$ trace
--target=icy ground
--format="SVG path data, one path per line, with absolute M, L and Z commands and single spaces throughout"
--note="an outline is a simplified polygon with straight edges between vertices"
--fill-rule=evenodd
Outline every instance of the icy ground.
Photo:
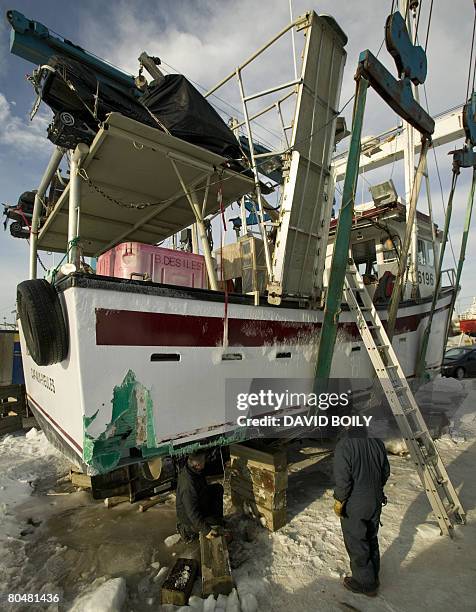
M 247 530 L 247 538 L 239 538 L 229 548 L 236 566 L 233 572 L 243 612 L 252 611 L 256 603 L 258 612 L 370 611 L 413 612 L 425 607 L 433 612 L 462 612 L 475 610 L 476 591 L 476 381 L 465 381 L 462 388 L 457 381 L 438 382 L 447 389 L 450 385 L 464 400 L 451 418 L 450 432 L 438 441 L 438 447 L 467 512 L 467 525 L 457 528 L 454 540 L 440 536 L 421 485 L 409 459 L 390 456 L 392 473 L 387 489 L 389 503 L 383 511 L 380 540 L 382 557 L 381 588 L 379 597 L 372 599 L 350 593 L 341 586 L 342 577 L 348 573 L 348 561 L 341 536 L 339 523 L 332 510 L 332 456 L 325 447 L 304 446 L 295 450 L 290 471 L 288 495 L 289 523 L 277 533 L 269 533 L 257 526 Z M 29 608 L 16 604 L 11 610 L 70 610 L 74 612 L 155 611 L 180 609 L 159 604 L 160 585 L 175 557 L 183 554 L 183 545 L 167 546 L 163 540 L 175 532 L 174 504 L 156 506 L 141 514 L 134 505 L 124 504 L 107 510 L 102 502 L 92 500 L 87 492 L 73 492 L 55 481 L 68 471 L 68 464 L 48 443 L 41 432 L 32 432 L 0 438 L 0 593 L 58 593 L 62 601 L 57 605 Z M 204 604 L 195 596 L 191 601 L 195 610 L 237 612 L 236 597 Z M 0 609 L 10 609 L 1 601 Z

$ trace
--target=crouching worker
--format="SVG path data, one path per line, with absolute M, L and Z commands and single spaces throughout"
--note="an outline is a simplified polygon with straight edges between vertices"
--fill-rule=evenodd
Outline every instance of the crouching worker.
M 382 505 L 386 503 L 383 488 L 390 474 L 390 468 L 384 444 L 380 439 L 369 439 L 365 428 L 354 428 L 348 430 L 346 437 L 341 439 L 336 446 L 334 458 L 335 497 L 334 510 L 340 518 L 344 542 L 350 561 L 352 576 L 344 578 L 344 586 L 351 591 L 369 596 L 376 596 L 379 586 L 380 558 L 378 540 L 378 533 Z
M 215 537 L 219 532 L 223 524 L 223 487 L 219 484 L 208 485 L 204 475 L 205 461 L 205 454 L 199 453 L 189 456 L 184 467 L 179 472 L 176 495 L 177 529 L 185 543 L 198 539 L 200 533 L 204 534 L 209 538 Z

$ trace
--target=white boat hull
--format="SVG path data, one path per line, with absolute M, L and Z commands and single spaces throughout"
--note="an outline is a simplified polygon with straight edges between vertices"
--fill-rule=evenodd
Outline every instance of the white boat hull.
M 234 430 L 225 417 L 225 380 L 232 378 L 313 378 L 322 311 L 283 307 L 255 306 L 245 298 L 229 299 L 225 324 L 225 304 L 222 294 L 76 275 L 60 282 L 59 289 L 70 338 L 69 354 L 63 362 L 48 366 L 37 366 L 28 353 L 22 332 L 21 338 L 27 393 L 30 405 L 45 426 L 48 436 L 65 450 L 70 458 L 93 473 L 106 472 L 125 462 L 138 461 L 155 455 L 186 451 L 198 443 L 224 444 L 220 435 Z M 369 379 L 372 375 L 371 364 L 348 311 L 342 311 L 340 318 L 338 337 L 332 368 L 332 377 Z M 419 343 L 426 323 L 430 302 L 404 304 L 400 310 L 393 344 L 407 377 L 413 376 Z M 438 370 L 442 359 L 447 316 L 451 295 L 450 291 L 442 293 L 434 317 L 428 350 L 428 369 Z M 379 312 L 384 322 L 387 314 L 385 310 Z

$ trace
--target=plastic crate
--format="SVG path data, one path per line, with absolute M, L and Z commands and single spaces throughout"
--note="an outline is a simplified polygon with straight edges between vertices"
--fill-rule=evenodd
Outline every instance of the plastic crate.
M 203 256 L 179 250 L 175 250 L 134 242 L 120 244 L 105 253 L 98 258 L 96 271 L 97 275 L 111 276 L 119 278 L 150 280 L 154 282 L 186 287 L 207 288 L 207 278 L 205 261 Z

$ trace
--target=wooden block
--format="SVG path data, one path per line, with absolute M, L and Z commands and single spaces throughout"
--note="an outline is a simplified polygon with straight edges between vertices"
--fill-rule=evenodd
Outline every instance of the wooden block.
M 170 604 L 178 606 L 185 606 L 188 602 L 198 570 L 198 562 L 194 559 L 189 559 L 179 558 L 175 563 L 169 575 L 163 584 L 161 591 L 161 605 Z
M 260 521 L 262 525 L 271 531 L 276 531 L 285 525 L 287 521 L 287 511 L 286 507 L 272 510 L 256 503 L 256 501 L 248 499 L 242 496 L 237 492 L 232 490 L 231 495 L 232 505 L 237 509 L 250 515 L 254 518 Z
M 268 470 L 274 472 L 281 471 L 287 468 L 287 457 L 285 451 L 278 449 L 268 449 L 264 450 L 241 444 L 235 444 L 230 446 L 230 453 L 232 460 L 236 457 L 246 460 L 248 466 Z
M 228 551 L 226 542 L 223 536 L 219 536 L 208 540 L 205 535 L 200 534 L 201 565 L 202 581 L 202 596 L 207 598 L 210 594 L 217 595 L 221 594 L 227 595 L 231 592 L 234 586 L 231 571 Z
M 234 458 L 229 469 L 230 475 L 230 482 L 235 476 L 254 485 L 252 486 L 263 488 L 268 491 L 281 491 L 287 489 L 288 481 L 288 475 L 287 470 L 276 472 L 271 471 L 248 466 L 244 459 Z
M 142 501 L 139 505 L 139 512 L 144 512 L 148 510 L 150 508 L 160 503 L 164 503 L 167 496 L 168 495 L 162 495 L 146 500 Z
M 5 434 L 14 432 L 22 429 L 22 417 L 19 415 L 14 415 L 10 416 L 7 416 L 0 418 L 0 436 Z
M 271 510 L 276 510 L 286 508 L 287 499 L 286 490 L 277 491 L 267 491 L 266 489 L 254 486 L 247 482 L 240 479 L 231 479 L 231 493 L 235 492 L 242 498 L 254 501 L 259 505 L 267 508 Z
M 104 503 L 107 508 L 111 508 L 118 505 L 122 503 L 129 502 L 130 500 L 129 496 L 112 496 L 114 497 L 109 497 L 104 499 Z
M 78 472 L 74 470 L 70 470 L 70 478 L 71 482 L 74 486 L 83 488 L 88 489 L 86 488 L 91 488 L 91 476 L 88 475 L 81 472 Z

